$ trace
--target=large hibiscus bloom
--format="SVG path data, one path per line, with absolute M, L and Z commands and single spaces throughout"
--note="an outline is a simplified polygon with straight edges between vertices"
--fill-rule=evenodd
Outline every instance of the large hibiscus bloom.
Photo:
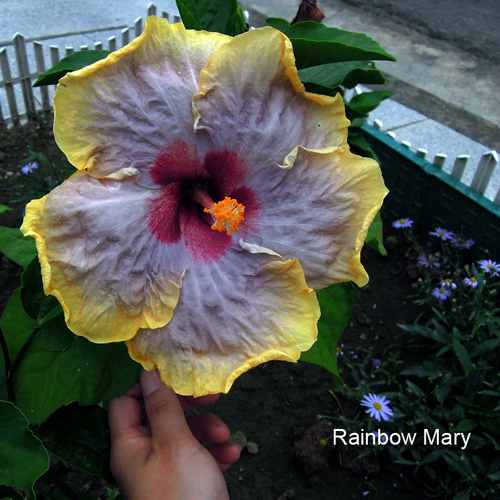
M 326 97 L 306 92 L 298 77 L 290 41 L 280 32 L 270 28 L 257 29 L 233 38 L 220 34 L 186 30 L 182 25 L 151 17 L 141 37 L 101 61 L 63 77 L 54 97 L 56 141 L 78 172 L 48 195 L 29 204 L 21 231 L 36 238 L 45 290 L 61 302 L 69 329 L 97 343 L 126 341 L 131 356 L 149 370 L 158 368 L 164 382 L 180 394 L 197 396 L 229 390 L 237 376 L 263 362 L 274 359 L 294 361 L 315 342 L 320 312 L 314 290 L 350 279 L 361 286 L 368 280 L 360 261 L 360 251 L 369 226 L 387 193 L 376 162 L 350 154 L 346 141 L 348 124 L 341 97 Z

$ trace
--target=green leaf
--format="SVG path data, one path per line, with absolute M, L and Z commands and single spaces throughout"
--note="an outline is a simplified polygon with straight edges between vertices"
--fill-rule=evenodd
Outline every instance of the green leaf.
M 452 347 L 466 375 L 470 372 L 472 368 L 472 364 L 467 352 L 466 348 L 455 338 L 452 342 Z
M 348 88 L 352 88 L 361 83 L 368 84 L 385 84 L 386 80 L 380 71 L 374 67 L 372 61 L 351 61 L 349 62 L 333 63 L 310 67 L 299 70 L 298 74 L 302 82 L 312 91 L 319 91 L 325 88 L 330 89 L 338 87 L 341 85 Z
M 416 364 L 409 367 L 401 371 L 399 375 L 414 375 L 418 377 L 429 377 L 433 379 L 441 377 L 449 370 L 449 366 L 441 360 L 435 359 L 437 360 L 425 360 L 420 364 Z
M 45 295 L 42 281 L 40 264 L 38 259 L 34 259 L 26 268 L 22 275 L 21 297 L 23 306 L 27 314 L 38 321 L 40 325 L 47 319 L 57 314 L 62 313 L 62 309 L 59 303 L 55 297 Z
M 492 473 L 487 475 L 487 479 L 488 478 L 493 481 L 500 481 L 500 471 L 498 472 Z
M 384 100 L 392 96 L 393 92 L 385 90 L 377 91 L 366 92 L 356 95 L 349 100 L 348 104 L 351 109 L 357 113 L 365 115 L 369 113 L 373 110 Z
M 278 30 L 283 32 L 291 26 L 290 22 L 286 20 L 281 18 L 270 17 L 265 20 L 265 24 Z
M 29 428 L 27 419 L 20 410 L 10 402 L 0 401 L 0 484 L 14 487 L 22 490 L 32 499 L 36 498 L 33 490 L 34 482 L 49 469 L 49 456 L 42 443 L 32 432 Z
M 446 449 L 436 449 L 438 450 L 434 450 L 424 457 L 420 462 L 422 464 L 426 464 L 434 462 L 440 458 L 446 453 Z
M 321 315 L 318 325 L 318 339 L 314 345 L 306 352 L 302 353 L 300 360 L 323 366 L 333 374 L 338 377 L 337 361 L 337 346 L 341 335 L 347 325 L 351 315 L 354 298 L 354 290 L 351 283 L 340 283 L 319 291 L 317 294 L 321 310 Z
M 394 57 L 388 53 L 375 41 L 366 35 L 342 30 L 311 21 L 293 24 L 283 33 L 291 39 L 298 69 L 325 64 L 337 62 L 375 60 L 390 60 L 395 61 Z
M 383 244 L 383 226 L 380 214 L 380 212 L 378 212 L 371 224 L 364 243 L 378 251 L 381 255 L 386 256 L 387 252 Z
M 421 335 L 422 336 L 436 341 L 441 344 L 447 344 L 448 340 L 445 334 L 439 330 L 435 329 L 428 328 L 421 325 L 408 325 L 398 324 L 397 326 L 403 330 L 413 334 Z
M 349 145 L 353 153 L 356 154 L 374 159 L 378 163 L 380 164 L 380 161 L 368 142 L 364 136 L 358 133 L 353 133 L 349 130 L 348 141 Z M 358 126 L 354 121 L 351 125 L 352 128 Z
M 33 331 L 37 326 L 37 321 L 28 315 L 23 308 L 20 292 L 20 287 L 12 294 L 0 320 L 0 326 L 7 344 L 10 357 L 13 363 L 22 347 L 28 339 Z
M 55 84 L 57 84 L 59 81 L 66 73 L 81 69 L 107 57 L 110 53 L 110 51 L 104 50 L 79 50 L 81 51 L 76 51 L 72 54 L 61 59 L 59 63 L 40 76 L 33 85 L 34 87 Z
M 454 433 L 460 432 L 461 433 L 470 431 L 477 427 L 477 421 L 476 421 L 472 419 L 463 419 L 454 427 L 450 430 Z
M 107 413 L 102 407 L 95 405 L 84 407 L 73 404 L 59 410 L 40 426 L 37 432 L 47 449 L 53 454 L 75 467 L 85 472 L 103 477 L 109 481 L 113 481 L 109 466 L 110 442 L 108 426 Z
M 490 339 L 483 342 L 476 347 L 470 354 L 471 359 L 478 356 L 481 356 L 486 353 L 490 353 L 495 351 L 500 345 L 500 339 Z
M 425 393 L 415 384 L 408 380 L 406 380 L 406 383 L 407 385 L 416 396 L 423 399 L 424 397 L 425 399 Z
M 76 337 L 67 329 L 63 316 L 59 315 L 45 322 L 30 343 L 14 375 L 14 386 L 16 402 L 28 417 L 32 424 L 38 425 L 45 421 L 53 412 L 62 406 L 75 402 L 85 406 L 108 400 L 124 393 L 137 381 L 140 369 L 140 365 L 131 359 L 124 343 L 94 344 L 82 337 Z
M 19 265 L 25 267 L 34 259 L 37 254 L 35 240 L 29 236 L 25 238 L 19 229 L 0 226 L 0 252 L 4 254 L 5 256 Z
M 12 209 L 5 205 L 1 204 L 0 205 L 0 214 L 5 212 L 7 211 L 11 211 Z
M 196 6 L 194 0 L 175 0 L 183 23 L 186 29 L 191 29 L 199 31 L 203 29 L 201 23 Z
M 246 23 L 241 9 L 237 4 L 237 0 L 196 0 L 175 0 L 183 22 L 187 29 L 204 30 L 226 34 L 232 36 L 239 34 L 246 31 Z

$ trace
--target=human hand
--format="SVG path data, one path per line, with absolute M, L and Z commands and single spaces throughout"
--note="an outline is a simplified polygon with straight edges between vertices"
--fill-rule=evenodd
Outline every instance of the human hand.
M 218 399 L 218 395 L 195 398 L 178 396 L 161 382 L 157 371 L 141 373 L 140 381 L 123 396 L 112 400 L 108 406 L 109 425 L 111 436 L 111 469 L 121 491 L 127 500 L 220 500 L 229 498 L 222 472 L 239 459 L 241 448 L 237 445 L 227 443 L 230 433 L 228 428 L 216 415 L 209 413 L 186 418 L 183 413 L 196 405 L 208 404 Z M 140 402 L 143 397 L 145 402 L 147 421 L 144 417 Z M 211 441 L 211 445 L 206 448 L 199 441 Z

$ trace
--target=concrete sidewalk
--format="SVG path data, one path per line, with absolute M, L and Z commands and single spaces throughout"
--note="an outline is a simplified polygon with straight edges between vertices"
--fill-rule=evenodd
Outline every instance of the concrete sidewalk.
M 500 78 L 500 65 L 480 58 L 445 41 L 434 39 L 389 18 L 375 15 L 367 10 L 358 8 L 338 0 L 319 0 L 319 4 L 325 15 L 324 24 L 346 30 L 364 33 L 379 42 L 381 46 L 397 58 L 397 62 L 379 61 L 375 63 L 389 81 L 383 88 L 394 91 L 394 97 L 384 102 L 370 115 L 369 123 L 379 120 L 383 123 L 382 130 L 395 133 L 397 140 L 411 143 L 411 150 L 426 149 L 428 153 L 426 158 L 432 162 L 436 154 L 443 154 L 447 156 L 443 169 L 450 173 L 456 156 L 469 155 L 469 162 L 462 182 L 470 184 L 481 156 L 492 150 L 500 151 L 500 94 L 497 89 Z M 256 26 L 263 25 L 266 17 L 280 17 L 290 20 L 295 16 L 297 3 L 286 0 L 249 0 L 246 5 L 250 12 L 250 22 Z M 489 199 L 494 199 L 500 187 L 500 167 L 498 167 L 485 194 Z
M 434 39 L 392 19 L 338 0 L 318 0 L 325 15 L 325 24 L 369 35 L 399 60 L 395 63 L 382 61 L 376 64 L 388 78 L 387 88 L 394 91 L 395 96 L 378 107 L 370 118 L 371 123 L 376 119 L 383 122 L 383 130 L 395 132 L 398 140 L 411 142 L 413 149 L 426 148 L 430 162 L 436 154 L 446 154 L 448 158 L 443 168 L 449 171 L 456 156 L 466 154 L 470 156 L 466 180 L 471 178 L 481 155 L 491 149 L 500 150 L 500 94 L 497 89 L 500 78 L 500 66 L 461 50 L 445 41 Z M 115 36 L 119 39 L 123 26 L 131 26 L 139 15 L 144 19 L 150 2 L 146 0 L 130 0 L 126 2 L 119 0 L 88 0 L 81 2 L 66 0 L 55 0 L 49 4 L 46 0 L 18 0 L 11 2 L 0 0 L 1 9 L 0 26 L 0 41 L 11 40 L 16 31 L 30 38 L 43 37 L 48 35 L 110 27 L 115 29 L 48 40 L 43 45 L 57 44 L 62 50 L 69 45 L 77 49 L 83 44 L 92 49 L 94 42 L 103 41 L 105 48 L 108 37 Z M 300 0 L 241 0 L 242 6 L 250 11 L 250 21 L 253 26 L 262 26 L 266 17 L 281 17 L 292 20 Z M 172 16 L 179 14 L 174 0 L 160 0 L 156 2 L 159 16 L 163 10 Z M 493 200 L 500 185 L 500 167 L 486 194 Z M 51 60 L 46 52 L 46 61 Z M 6 48 L 13 53 L 12 46 Z

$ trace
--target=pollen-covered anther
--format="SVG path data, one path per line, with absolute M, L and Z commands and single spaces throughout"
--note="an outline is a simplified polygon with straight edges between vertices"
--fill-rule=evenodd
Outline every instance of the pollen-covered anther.
M 243 216 L 245 208 L 242 204 L 238 203 L 237 200 L 226 196 L 224 199 L 214 204 L 212 208 L 205 208 L 204 212 L 211 213 L 214 223 L 211 227 L 211 229 L 221 232 L 226 232 L 227 235 L 231 235 L 235 231 L 241 231 L 240 223 L 245 220 Z

